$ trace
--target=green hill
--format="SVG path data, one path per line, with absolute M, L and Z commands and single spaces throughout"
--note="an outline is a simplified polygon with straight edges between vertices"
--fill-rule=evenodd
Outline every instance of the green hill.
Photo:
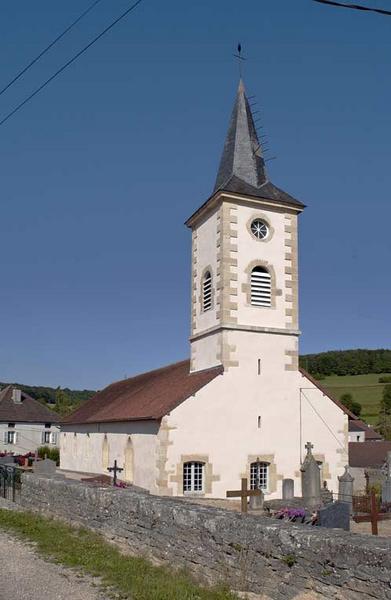
M 377 425 L 379 418 L 380 404 L 385 384 L 379 383 L 379 374 L 373 374 L 357 375 L 353 376 L 351 375 L 341 376 L 333 375 L 326 377 L 320 381 L 321 385 L 335 397 L 340 400 L 342 395 L 348 393 L 352 394 L 353 400 L 361 403 L 362 409 L 361 416 L 363 420 L 372 425 Z M 388 375 L 391 377 L 391 371 Z
M 300 356 L 300 365 L 319 381 L 332 395 L 339 399 L 345 394 L 351 394 L 354 401 L 362 405 L 361 417 L 370 424 L 377 425 L 379 418 L 380 404 L 385 383 L 380 383 L 380 379 L 391 375 L 391 350 L 387 349 L 368 350 L 364 349 L 334 351 Z
M 72 390 L 68 388 L 56 388 L 40 386 L 30 386 L 13 382 L 12 385 L 14 385 L 32 397 L 60 415 L 65 416 L 77 408 L 80 404 L 93 396 L 96 392 L 92 390 Z M 0 388 L 2 389 L 11 383 L 0 382 Z

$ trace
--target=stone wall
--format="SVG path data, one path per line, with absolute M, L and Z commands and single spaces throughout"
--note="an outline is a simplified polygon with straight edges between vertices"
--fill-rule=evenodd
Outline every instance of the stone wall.
M 311 592 L 306 598 L 319 598 L 352 600 L 391 599 L 391 544 L 388 539 L 350 534 L 339 530 L 328 530 L 284 523 L 265 518 L 192 504 L 185 501 L 153 496 L 131 489 L 93 488 L 72 480 L 46 478 L 26 473 L 23 477 L 22 493 L 17 502 L 27 509 L 34 510 L 88 527 L 125 546 L 133 553 L 145 555 L 179 568 L 185 568 L 200 580 L 210 583 L 224 581 L 237 590 L 248 590 L 273 600 L 289 600 L 302 597 L 302 592 Z

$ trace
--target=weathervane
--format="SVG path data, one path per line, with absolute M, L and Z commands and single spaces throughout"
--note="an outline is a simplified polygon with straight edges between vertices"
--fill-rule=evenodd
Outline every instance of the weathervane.
M 234 57 L 238 59 L 239 73 L 241 79 L 242 76 L 242 61 L 244 61 L 247 59 L 241 55 L 242 48 L 241 43 L 239 41 L 237 48 L 237 54 L 234 54 Z

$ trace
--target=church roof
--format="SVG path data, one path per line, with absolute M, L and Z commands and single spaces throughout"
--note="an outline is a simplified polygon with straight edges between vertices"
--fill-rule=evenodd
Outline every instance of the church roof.
M 156 420 L 160 419 L 219 375 L 223 373 L 223 367 L 219 366 L 206 370 L 190 373 L 190 360 L 185 360 L 159 369 L 141 374 L 112 384 L 99 392 L 70 415 L 62 420 L 62 424 L 76 424 L 141 420 Z
M 58 423 L 60 419 L 59 415 L 50 410 L 42 404 L 32 398 L 24 392 L 20 390 L 20 401 L 15 401 L 13 397 L 13 392 L 14 386 L 9 385 L 0 392 L 0 422 L 16 422 L 39 423 Z
M 285 204 L 291 204 L 301 207 L 305 207 L 302 203 L 277 187 L 269 181 L 265 166 L 265 162 L 262 153 L 262 149 L 255 126 L 251 110 L 242 80 L 240 80 L 236 99 L 232 113 L 214 189 L 214 194 L 218 191 L 228 191 L 281 202 Z

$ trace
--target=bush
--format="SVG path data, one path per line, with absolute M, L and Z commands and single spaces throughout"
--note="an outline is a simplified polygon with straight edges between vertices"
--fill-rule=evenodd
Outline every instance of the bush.
M 325 379 L 327 377 L 324 374 L 320 373 L 315 373 L 313 376 L 315 380 L 316 380 L 320 381 Z
M 43 446 L 39 448 L 38 449 L 38 454 L 39 458 L 44 459 L 45 457 L 56 462 L 56 465 L 59 466 L 60 460 L 60 456 L 59 449 L 57 448 L 52 448 L 48 446 Z
M 380 377 L 378 381 L 379 383 L 390 384 L 391 384 L 391 376 L 382 376 L 384 377 Z
M 340 399 L 344 406 L 358 417 L 359 417 L 361 413 L 362 407 L 360 403 L 354 400 L 352 394 L 348 393 L 346 393 L 342 395 Z

